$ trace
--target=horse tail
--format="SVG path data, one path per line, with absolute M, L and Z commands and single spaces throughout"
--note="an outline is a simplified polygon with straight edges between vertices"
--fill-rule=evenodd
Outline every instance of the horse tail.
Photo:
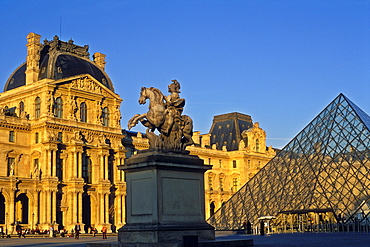
M 183 136 L 185 140 L 183 142 L 185 146 L 188 146 L 194 144 L 194 142 L 192 138 L 193 134 L 193 121 L 189 116 L 185 115 L 183 115 L 182 118 L 184 122 L 183 129 Z

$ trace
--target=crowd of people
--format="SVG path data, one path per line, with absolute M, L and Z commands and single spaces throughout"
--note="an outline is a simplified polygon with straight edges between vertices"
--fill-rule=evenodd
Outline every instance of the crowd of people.
M 20 239 L 22 237 L 26 239 L 26 235 L 31 234 L 45 235 L 49 235 L 49 237 L 74 237 L 75 239 L 79 239 L 80 234 L 82 230 L 81 231 L 81 227 L 80 223 L 77 223 L 74 228 L 69 231 L 65 229 L 56 230 L 51 224 L 48 229 L 42 229 L 36 228 L 37 229 L 24 228 L 21 224 L 17 224 L 16 223 L 15 228 L 16 233 Z M 2 226 L 0 226 L 0 238 L 9 238 L 12 236 L 8 232 L 4 230 Z M 97 228 L 93 227 L 89 227 L 87 233 L 92 235 L 94 238 L 98 232 Z M 107 227 L 103 226 L 101 231 L 102 233 L 103 239 L 107 239 Z

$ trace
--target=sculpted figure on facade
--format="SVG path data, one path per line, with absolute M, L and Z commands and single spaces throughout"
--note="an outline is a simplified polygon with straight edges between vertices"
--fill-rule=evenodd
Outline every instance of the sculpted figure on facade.
M 77 120 L 76 114 L 78 110 L 77 101 L 76 103 L 76 98 L 74 96 L 70 96 L 69 100 L 68 101 L 68 105 L 69 109 L 70 119 L 75 120 Z
M 16 162 L 12 162 L 10 165 L 9 170 L 9 176 L 13 176 L 14 175 L 15 163 Z
M 142 114 L 137 114 L 128 121 L 128 130 L 135 126 L 139 121 L 147 128 L 146 133 L 148 137 L 150 146 L 152 148 L 167 149 L 184 150 L 186 146 L 191 145 L 194 143 L 192 139 L 193 131 L 193 123 L 190 117 L 182 114 L 185 103 L 185 99 L 180 98 L 179 94 L 180 92 L 180 83 L 176 80 L 172 80 L 173 83 L 168 85 L 168 92 L 171 94 L 165 97 L 160 90 L 152 87 L 148 88 L 142 87 L 139 100 L 139 104 L 145 104 L 147 99 L 149 99 L 149 112 Z M 161 134 L 157 135 L 153 131 L 157 130 Z
M 102 114 L 102 102 L 100 101 L 96 101 L 95 109 L 96 121 L 95 119 L 96 123 L 97 124 L 101 124 L 102 122 L 102 118 L 101 120 Z
M 116 105 L 114 109 L 113 120 L 114 118 L 114 123 L 116 127 L 120 127 L 121 121 L 122 115 L 121 117 L 120 106 L 118 105 Z

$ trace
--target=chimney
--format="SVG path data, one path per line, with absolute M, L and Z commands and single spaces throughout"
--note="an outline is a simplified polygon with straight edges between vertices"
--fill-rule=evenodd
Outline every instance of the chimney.
M 27 44 L 27 57 L 26 59 L 27 67 L 25 72 L 26 76 L 26 85 L 34 82 L 38 80 L 39 69 L 40 51 L 41 45 L 40 41 L 41 35 L 40 35 L 33 33 L 29 33 L 27 36 L 28 43 Z
M 96 63 L 96 65 L 100 67 L 104 70 L 105 68 L 105 63 L 106 65 L 105 58 L 107 56 L 101 53 L 97 52 L 93 54 L 93 58 L 95 63 Z

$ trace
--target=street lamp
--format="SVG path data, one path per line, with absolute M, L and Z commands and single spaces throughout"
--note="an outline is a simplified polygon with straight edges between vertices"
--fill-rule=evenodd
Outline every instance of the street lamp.
M 5 214 L 6 218 L 6 223 L 5 221 L 6 225 L 6 235 L 8 235 L 8 228 L 7 227 L 9 214 L 7 213 Z
M 33 232 L 34 228 L 34 215 L 36 214 L 32 213 L 32 227 L 31 229 Z

